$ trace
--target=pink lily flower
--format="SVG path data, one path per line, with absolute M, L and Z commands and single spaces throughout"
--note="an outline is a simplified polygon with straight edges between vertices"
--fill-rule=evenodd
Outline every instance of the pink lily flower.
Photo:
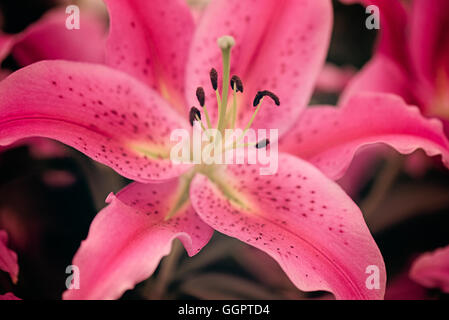
M 64 299 L 115 299 L 153 273 L 162 257 L 169 253 L 173 239 L 179 238 L 191 257 L 209 241 L 214 229 L 245 242 L 265 252 L 275 259 L 296 286 L 304 291 L 323 290 L 332 292 L 338 299 L 382 299 L 384 294 L 386 278 L 383 260 L 357 206 L 332 179 L 342 174 L 358 148 L 366 144 L 386 142 L 406 154 L 421 146 L 430 155 L 440 154 L 447 163 L 449 147 L 438 121 L 424 119 L 400 99 L 389 95 L 361 95 L 339 109 L 327 107 L 304 110 L 312 92 L 314 83 L 323 65 L 329 41 L 332 22 L 331 1 L 300 0 L 212 1 L 196 27 L 189 9 L 183 1 L 106 0 L 111 21 L 106 58 L 108 66 L 64 61 L 40 62 L 19 70 L 0 83 L 0 144 L 5 145 L 26 137 L 41 136 L 58 140 L 75 148 L 135 182 L 105 200 L 109 205 L 98 214 L 73 261 L 80 269 L 80 290 L 66 290 Z M 243 127 L 253 115 L 253 109 L 249 106 L 255 93 L 266 88 L 276 91 L 282 106 L 267 105 L 252 123 L 252 128 L 276 128 L 283 134 L 288 132 L 280 146 L 284 151 L 305 156 L 301 159 L 285 152 L 278 155 L 281 166 L 274 176 L 258 176 L 259 165 L 198 166 L 173 164 L 168 157 L 171 147 L 170 132 L 175 129 L 191 129 L 187 117 L 191 105 L 197 104 L 196 89 L 201 85 L 207 92 L 205 99 L 212 123 L 226 124 L 215 100 L 219 94 L 221 110 L 226 110 L 231 73 L 240 75 L 248 94 L 237 94 L 235 119 L 238 127 Z M 209 70 L 222 64 L 216 39 L 229 34 L 236 40 L 232 52 L 232 66 L 228 66 L 231 48 L 222 45 L 224 68 L 217 68 L 224 79 L 222 92 L 210 89 Z M 380 288 L 371 290 L 366 287 L 366 266 L 378 266 Z M 303 129 L 298 137 L 297 126 Z
M 13 251 L 8 248 L 8 236 L 5 230 L 0 230 L 0 270 L 9 273 L 13 282 L 13 283 L 17 283 L 18 278 L 19 268 L 17 261 L 17 254 Z M 0 300 L 21 300 L 11 293 L 7 293 L 0 296 Z
M 393 1 L 383 0 L 345 0 L 341 2 L 352 3 L 360 2 L 365 5 L 375 5 L 379 7 L 381 20 L 380 36 L 374 57 L 351 82 L 341 100 L 346 101 L 351 95 L 362 91 L 394 93 L 404 98 L 407 102 L 417 105 L 423 114 L 430 117 L 436 117 L 443 121 L 447 135 L 449 116 L 449 39 L 447 35 L 447 22 L 449 18 L 449 2 L 444 0 L 414 0 L 407 2 L 397 0 Z
M 11 277 L 13 283 L 16 283 L 18 279 L 19 267 L 17 261 L 17 257 L 16 253 L 8 248 L 8 236 L 6 231 L 0 230 L 0 270 L 7 272 Z
M 17 297 L 12 293 L 7 293 L 3 295 L 0 295 L 0 300 L 21 300 L 21 299 Z
M 410 278 L 425 287 L 430 288 L 437 288 L 446 293 L 449 293 L 449 246 L 427 253 L 423 254 L 414 261 L 410 271 Z

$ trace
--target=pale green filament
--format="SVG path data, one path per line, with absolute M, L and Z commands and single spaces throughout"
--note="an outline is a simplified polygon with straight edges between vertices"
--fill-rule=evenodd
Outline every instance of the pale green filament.
M 207 109 L 205 104 L 203 108 L 205 115 L 208 128 L 209 129 L 213 128 L 212 127 L 209 115 Z
M 232 119 L 231 128 L 234 129 L 235 129 L 236 118 L 237 114 L 237 94 L 236 83 L 234 83 L 233 94 L 233 98 L 232 115 Z
M 218 132 L 219 131 L 223 133 L 226 122 L 226 111 L 227 107 L 229 90 L 230 70 L 231 50 L 235 42 L 233 38 L 229 36 L 225 36 L 218 39 L 218 44 L 222 51 L 223 63 L 223 85 L 222 90 L 221 105 L 219 109 Z
M 236 118 L 237 112 L 237 90 L 236 85 L 234 82 L 233 91 L 233 102 L 231 112 L 229 112 L 226 118 L 226 124 L 229 124 L 230 120 L 231 122 L 231 128 L 234 129 L 235 129 Z
M 257 107 L 250 120 L 243 131 L 239 138 L 238 138 L 234 144 L 235 147 L 239 141 L 240 142 L 243 139 L 246 134 L 246 133 L 253 123 L 258 113 L 263 102 L 264 98 L 262 98 L 257 106 Z
M 206 131 L 206 129 L 204 125 L 200 119 L 198 115 L 196 115 L 196 122 L 197 120 L 200 124 L 203 131 Z

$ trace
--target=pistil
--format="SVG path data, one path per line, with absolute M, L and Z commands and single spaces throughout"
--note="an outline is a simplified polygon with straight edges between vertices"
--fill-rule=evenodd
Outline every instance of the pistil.
M 224 36 L 219 38 L 217 42 L 222 52 L 223 62 L 223 85 L 221 101 L 221 105 L 219 109 L 218 131 L 223 134 L 226 123 L 226 112 L 228 100 L 229 89 L 230 71 L 231 49 L 235 45 L 235 41 L 233 37 L 229 36 Z

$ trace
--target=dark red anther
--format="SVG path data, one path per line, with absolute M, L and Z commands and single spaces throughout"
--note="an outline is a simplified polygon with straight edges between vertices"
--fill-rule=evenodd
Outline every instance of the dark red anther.
M 212 68 L 210 72 L 210 78 L 212 86 L 215 91 L 218 89 L 218 74 L 216 70 L 217 69 Z
M 201 107 L 204 107 L 205 103 L 205 93 L 203 88 L 202 87 L 198 87 L 196 91 L 196 96 Z
M 275 103 L 278 107 L 280 105 L 280 101 L 278 97 L 273 93 L 267 90 L 263 90 L 265 91 L 259 91 L 256 95 L 254 99 L 253 105 L 254 107 L 258 106 L 262 98 L 266 96 L 270 97 Z
M 265 139 L 260 141 L 254 146 L 258 149 L 261 149 L 267 147 L 270 143 L 269 139 Z
M 199 110 L 195 107 L 192 107 L 190 110 L 189 117 L 189 121 L 192 126 L 193 126 L 194 121 L 198 121 L 201 120 L 201 114 Z
M 244 90 L 242 81 L 241 80 L 238 76 L 235 75 L 231 77 L 230 83 L 231 87 L 234 91 L 234 87 L 235 85 L 236 92 L 240 92 L 239 91 L 243 93 Z

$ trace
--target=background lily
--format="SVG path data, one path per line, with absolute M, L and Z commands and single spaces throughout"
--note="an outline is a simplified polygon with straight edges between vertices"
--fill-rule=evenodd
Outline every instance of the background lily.
M 8 248 L 8 235 L 4 230 L 0 230 L 0 270 L 9 273 L 10 276 L 13 283 L 16 283 L 18 280 L 19 267 L 17 261 L 17 255 L 15 252 Z M 0 300 L 18 300 L 12 293 L 7 293 L 3 295 L 0 295 Z
M 414 261 L 410 271 L 410 278 L 423 286 L 430 288 L 436 288 L 446 293 L 449 293 L 449 247 L 444 247 L 428 253 L 423 254 Z
M 449 68 L 448 64 L 449 42 L 446 34 L 449 15 L 449 2 L 442 0 L 413 0 L 406 3 L 405 1 L 365 0 L 359 1 L 345 0 L 344 3 L 362 3 L 367 6 L 373 4 L 379 6 L 381 17 L 380 35 L 374 57 L 351 82 L 343 95 L 342 100 L 346 99 L 353 94 L 361 91 L 394 93 L 403 97 L 407 102 L 417 105 L 425 116 L 440 118 L 445 126 L 446 134 L 449 117 Z
M 91 226 L 88 238 L 82 244 L 73 262 L 81 268 L 81 290 L 68 290 L 63 298 L 118 298 L 123 292 L 151 275 L 164 255 L 169 253 L 172 239 L 180 238 L 190 255 L 197 253 L 208 241 L 214 229 L 250 244 L 266 252 L 277 261 L 296 286 L 305 291 L 327 290 L 344 299 L 382 299 L 386 280 L 382 258 L 356 205 L 337 185 L 325 176 L 336 178 L 344 172 L 358 147 L 384 141 L 406 154 L 421 146 L 431 155 L 440 154 L 447 160 L 448 145 L 439 122 L 423 119 L 415 109 L 407 106 L 401 99 L 387 95 L 364 95 L 356 97 L 338 110 L 327 107 L 304 110 L 326 55 L 332 19 L 330 1 L 257 1 L 249 3 L 236 1 L 213 1 L 204 13 L 197 28 L 186 5 L 178 1 L 154 1 L 150 4 L 146 1 L 121 1 L 107 0 L 111 22 L 106 59 L 108 66 L 62 61 L 40 62 L 20 70 L 0 83 L 0 144 L 7 144 L 26 137 L 41 136 L 58 140 L 75 148 L 128 178 L 136 181 L 117 194 L 108 196 L 109 205 L 98 214 Z M 246 125 L 254 110 L 249 106 L 256 91 L 270 88 L 280 97 L 281 107 L 265 106 L 252 124 L 254 128 L 278 128 L 281 133 L 290 132 L 281 144 L 283 150 L 300 154 L 323 171 L 287 153 L 280 155 L 281 168 L 275 176 L 259 177 L 257 166 L 227 166 L 211 170 L 172 165 L 166 155 L 170 148 L 169 136 L 172 129 L 190 128 L 187 118 L 189 107 L 197 103 L 195 93 L 198 85 L 207 90 L 206 101 L 213 123 L 220 122 L 215 90 L 209 90 L 209 70 L 215 66 L 225 78 L 238 73 L 245 85 L 245 92 L 237 98 L 236 126 Z M 216 39 L 228 34 L 235 38 L 231 67 L 217 68 L 221 63 Z M 365 285 L 367 265 L 377 265 L 380 271 L 380 290 L 368 290 Z M 228 82 L 223 80 L 221 107 L 226 106 Z M 400 125 L 405 119 L 414 125 L 405 127 Z M 387 111 L 396 115 L 385 121 Z M 303 135 L 297 136 L 299 126 Z

